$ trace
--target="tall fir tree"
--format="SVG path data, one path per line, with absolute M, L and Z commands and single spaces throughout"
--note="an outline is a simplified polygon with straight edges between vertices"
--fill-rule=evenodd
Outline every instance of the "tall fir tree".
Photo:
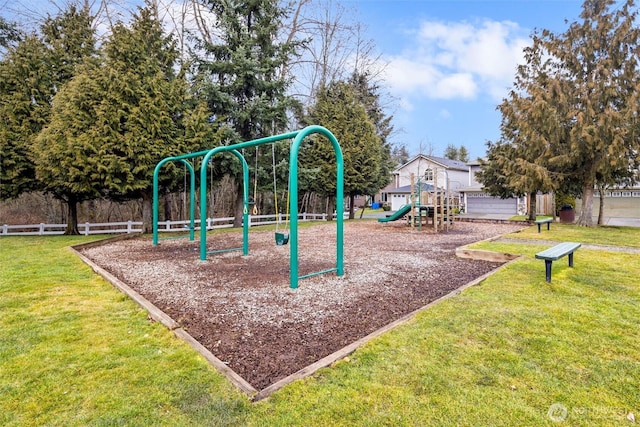
M 103 181 L 96 159 L 100 149 L 96 144 L 95 132 L 87 132 L 87 129 L 94 129 L 97 124 L 96 106 L 101 102 L 101 89 L 95 77 L 86 71 L 79 71 L 78 75 L 62 87 L 56 95 L 49 124 L 38 135 L 35 141 L 33 156 L 35 160 L 37 176 L 44 190 L 50 193 L 67 204 L 67 228 L 64 234 L 78 234 L 78 203 L 100 197 Z
M 155 6 L 150 4 L 140 9 L 129 26 L 120 23 L 115 26 L 109 41 L 104 45 L 105 64 L 99 75 L 103 90 L 103 99 L 98 111 L 99 127 L 105 130 L 97 136 L 100 147 L 100 169 L 105 177 L 104 189 L 110 198 L 143 199 L 143 220 L 145 232 L 151 230 L 152 192 L 153 171 L 157 163 L 165 157 L 181 154 L 190 150 L 180 144 L 180 134 L 178 121 L 181 117 L 184 98 L 184 84 L 181 77 L 176 72 L 178 54 L 173 36 L 165 34 Z M 162 186 L 174 182 L 178 173 L 174 165 L 170 164 L 162 170 Z
M 100 195 L 116 200 L 142 198 L 144 230 L 151 230 L 152 180 L 155 165 L 165 157 L 191 151 L 201 136 L 212 136 L 208 129 L 208 115 L 195 104 L 191 113 L 185 112 L 187 84 L 182 75 L 177 76 L 175 70 L 177 54 L 171 37 L 165 35 L 154 6 L 139 9 L 130 27 L 120 23 L 114 27 L 112 35 L 103 47 L 100 61 L 83 67 L 82 72 L 68 84 L 56 99 L 52 123 L 39 138 L 39 174 L 47 183 L 49 190 L 64 194 L 71 203 Z M 163 186 L 175 183 L 180 173 L 178 168 L 171 164 L 162 170 L 161 178 Z M 46 162 L 47 158 L 55 158 L 57 162 Z M 78 219 L 71 218 L 70 224 Z
M 0 200 L 14 198 L 25 192 L 37 190 L 38 186 L 35 175 L 35 166 L 32 159 L 32 145 L 35 137 L 48 121 L 52 91 L 52 77 L 46 59 L 48 53 L 40 38 L 35 35 L 29 35 L 8 51 L 0 63 Z
M 47 18 L 41 26 L 41 35 L 31 35 L 21 40 L 14 48 L 10 48 L 0 64 L 0 97 L 2 101 L 0 105 L 0 148 L 3 154 L 0 163 L 0 199 L 15 197 L 23 192 L 44 188 L 43 183 L 36 180 L 33 146 L 36 136 L 49 122 L 52 102 L 55 95 L 60 88 L 73 77 L 77 66 L 95 54 L 94 31 L 91 26 L 92 18 L 87 8 L 78 10 L 75 6 L 71 6 L 57 16 Z
M 210 110 L 217 117 L 222 119 L 235 134 L 235 138 L 229 142 L 246 141 L 275 134 L 283 130 L 287 122 L 287 111 L 294 102 L 286 93 L 289 81 L 282 76 L 282 70 L 295 52 L 296 43 L 289 41 L 281 42 L 279 36 L 285 11 L 277 0 L 209 0 L 208 4 L 215 15 L 220 34 L 216 43 L 202 43 L 204 57 L 199 59 L 199 75 L 208 83 L 207 96 Z M 228 168 L 227 172 L 235 172 L 237 194 L 234 226 L 240 226 L 242 218 L 242 181 L 239 168 Z M 255 158 L 248 158 L 251 164 L 255 164 Z
M 458 160 L 462 162 L 469 162 L 469 153 L 467 149 L 464 145 L 461 145 L 458 150 Z
M 459 156 L 459 152 L 457 147 L 452 144 L 448 144 L 445 150 L 444 155 L 445 158 L 453 160 L 457 160 Z
M 4 49 L 7 49 L 13 46 L 22 39 L 23 36 L 15 23 L 8 20 L 1 16 L 0 17 L 0 53 L 2 53 Z
M 319 91 L 316 104 L 312 107 L 309 116 L 309 121 L 325 127 L 332 132 L 339 142 L 343 153 L 344 167 L 344 193 L 350 197 L 350 218 L 354 218 L 354 196 L 372 194 L 378 185 L 383 165 L 384 148 L 375 132 L 375 126 L 367 114 L 365 107 L 358 99 L 358 94 L 352 85 L 344 82 L 334 82 Z M 332 199 L 336 190 L 336 161 L 333 149 L 328 140 L 318 137 L 302 147 L 301 154 L 301 161 L 310 172 L 307 180 L 301 186 L 308 190 L 327 197 L 331 200 L 327 217 L 331 219 L 335 200 Z
M 372 177 L 370 188 L 366 194 L 373 197 L 381 189 L 388 185 L 391 181 L 391 172 L 396 166 L 393 161 L 391 153 L 392 149 L 389 139 L 394 130 L 392 124 L 393 116 L 386 114 L 381 103 L 381 99 L 380 86 L 372 81 L 370 74 L 355 72 L 350 78 L 349 83 L 354 89 L 360 103 L 364 106 L 368 117 L 374 125 L 376 135 L 380 144 L 380 154 L 381 152 L 380 166 L 377 177 Z
M 638 72 L 640 53 L 640 30 L 636 24 L 638 13 L 634 0 L 627 0 L 618 8 L 614 0 L 586 0 L 582 6 L 581 22 L 572 22 L 564 33 L 556 34 L 546 30 L 534 34 L 532 46 L 525 49 L 526 63 L 520 66 L 516 75 L 515 88 L 499 107 L 503 116 L 501 143 L 514 145 L 512 168 L 506 170 L 512 185 L 525 189 L 527 193 L 560 189 L 565 192 L 573 192 L 577 187 L 582 197 L 581 213 L 578 224 L 592 227 L 593 193 L 599 181 L 611 184 L 615 177 L 625 176 L 629 168 L 637 167 L 640 148 L 637 119 L 640 96 L 640 76 Z

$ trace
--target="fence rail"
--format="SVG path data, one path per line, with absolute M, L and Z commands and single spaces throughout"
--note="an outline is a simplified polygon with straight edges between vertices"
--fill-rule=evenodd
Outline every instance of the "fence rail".
M 103 234 L 121 234 L 141 233 L 143 223 L 139 221 L 128 221 L 124 222 L 100 223 L 91 223 L 87 222 L 78 224 L 78 230 L 82 235 Z M 2 225 L 0 235 L 4 236 L 15 235 L 60 235 L 64 234 L 67 224 L 42 224 L 12 225 Z M 249 226 L 267 225 L 286 222 L 287 216 L 283 214 L 272 215 L 249 215 Z M 190 220 L 181 220 L 177 221 L 158 221 L 158 232 L 181 232 L 188 231 L 190 226 Z M 229 228 L 233 226 L 234 217 L 223 217 L 219 218 L 206 218 L 206 230 L 222 228 Z M 298 217 L 298 221 L 326 220 L 326 214 L 300 213 Z M 195 230 L 200 230 L 200 221 L 198 218 L 195 222 Z

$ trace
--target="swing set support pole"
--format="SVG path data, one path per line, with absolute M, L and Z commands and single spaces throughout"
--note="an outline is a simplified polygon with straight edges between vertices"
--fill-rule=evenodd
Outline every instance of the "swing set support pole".
M 235 144 L 183 155 L 165 158 L 155 166 L 153 181 L 153 245 L 158 245 L 158 228 L 159 172 L 162 166 L 170 161 L 182 161 L 191 171 L 190 225 L 191 237 L 194 229 L 195 183 L 195 176 L 192 165 L 185 160 L 197 157 L 203 157 L 200 173 L 200 259 L 205 261 L 207 256 L 206 245 L 207 228 L 206 224 L 207 212 L 206 194 L 207 182 L 207 166 L 209 161 L 215 154 L 223 152 L 230 152 L 241 161 L 243 170 L 243 255 L 248 255 L 249 249 L 248 239 L 249 235 L 249 168 L 245 158 L 238 150 L 287 139 L 294 139 L 290 149 L 289 191 L 288 196 L 290 228 L 290 288 L 297 289 L 299 279 L 335 271 L 337 276 L 344 276 L 344 165 L 342 152 L 336 137 L 324 127 L 313 125 L 297 131 Z M 299 276 L 298 243 L 298 153 L 303 139 L 312 134 L 320 134 L 329 139 L 335 152 L 336 164 L 336 268 Z
M 153 176 L 153 203 L 152 207 L 153 211 L 152 223 L 153 229 L 152 240 L 154 246 L 158 245 L 159 238 L 158 234 L 159 210 L 159 174 L 162 167 L 167 163 L 173 161 L 180 161 L 189 169 L 190 177 L 190 203 L 189 216 L 190 220 L 189 233 L 189 237 L 192 242 L 194 240 L 195 220 L 195 172 L 192 164 L 185 159 L 193 157 L 192 155 L 184 155 L 165 158 L 156 165 Z
M 207 257 L 206 242 L 206 237 L 207 231 L 206 227 L 207 207 L 206 199 L 207 177 L 207 165 L 212 156 L 220 152 L 231 152 L 241 161 L 243 170 L 243 248 L 242 246 L 243 255 L 248 255 L 249 251 L 248 234 L 249 236 L 249 227 L 248 208 L 249 204 L 248 197 L 249 191 L 248 187 L 249 179 L 249 170 L 247 162 L 240 152 L 236 148 L 238 144 L 234 146 L 221 146 L 213 149 L 206 153 L 203 159 L 200 171 L 200 216 L 201 220 L 200 235 L 200 259 L 204 261 Z
M 315 133 L 323 135 L 328 138 L 332 145 L 336 156 L 336 222 L 337 226 L 336 239 L 336 275 L 341 277 L 344 273 L 344 241 L 343 237 L 344 231 L 344 167 L 342 151 L 338 142 L 334 135 L 324 127 L 318 126 L 309 126 L 300 131 L 296 136 L 292 144 L 290 153 L 289 194 L 290 192 L 289 208 L 291 224 L 290 229 L 290 288 L 294 289 L 298 287 L 298 269 L 299 265 L 298 258 L 298 154 L 300 146 L 305 137 Z M 311 277 L 306 275 L 301 278 Z M 335 271 L 331 269 L 326 271 Z

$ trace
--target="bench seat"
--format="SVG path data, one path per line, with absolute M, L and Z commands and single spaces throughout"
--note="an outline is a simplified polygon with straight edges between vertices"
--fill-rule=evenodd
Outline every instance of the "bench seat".
M 573 254 L 581 245 L 581 243 L 569 242 L 564 242 L 557 245 L 536 254 L 534 258 L 545 260 L 546 282 L 551 282 L 551 274 L 552 262 L 568 255 L 569 267 L 573 267 Z
M 537 224 L 539 234 L 541 231 L 541 225 L 546 223 L 547 225 L 547 230 L 550 230 L 550 225 L 552 221 L 553 223 L 553 218 L 546 218 L 544 219 L 540 219 L 535 221 L 535 224 Z

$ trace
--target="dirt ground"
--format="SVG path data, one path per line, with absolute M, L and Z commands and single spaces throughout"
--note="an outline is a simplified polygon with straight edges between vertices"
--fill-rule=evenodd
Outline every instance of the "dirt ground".
M 130 286 L 174 319 L 198 341 L 232 369 L 259 390 L 326 356 L 498 267 L 496 263 L 462 259 L 455 257 L 455 247 L 522 229 L 520 225 L 457 222 L 448 232 L 434 233 L 430 227 L 416 232 L 401 222 L 385 224 L 369 221 L 345 222 L 345 275 L 341 277 L 331 273 L 300 280 L 298 289 L 289 289 L 289 246 L 275 246 L 273 231 L 250 230 L 250 254 L 244 258 L 239 251 L 209 255 L 207 261 L 200 261 L 198 235 L 195 242 L 184 239 L 164 240 L 154 247 L 149 238 L 122 240 L 83 250 L 83 254 Z M 299 275 L 335 268 L 336 223 L 327 223 L 299 229 Z M 208 236 L 209 251 L 243 246 L 241 232 L 227 232 Z

